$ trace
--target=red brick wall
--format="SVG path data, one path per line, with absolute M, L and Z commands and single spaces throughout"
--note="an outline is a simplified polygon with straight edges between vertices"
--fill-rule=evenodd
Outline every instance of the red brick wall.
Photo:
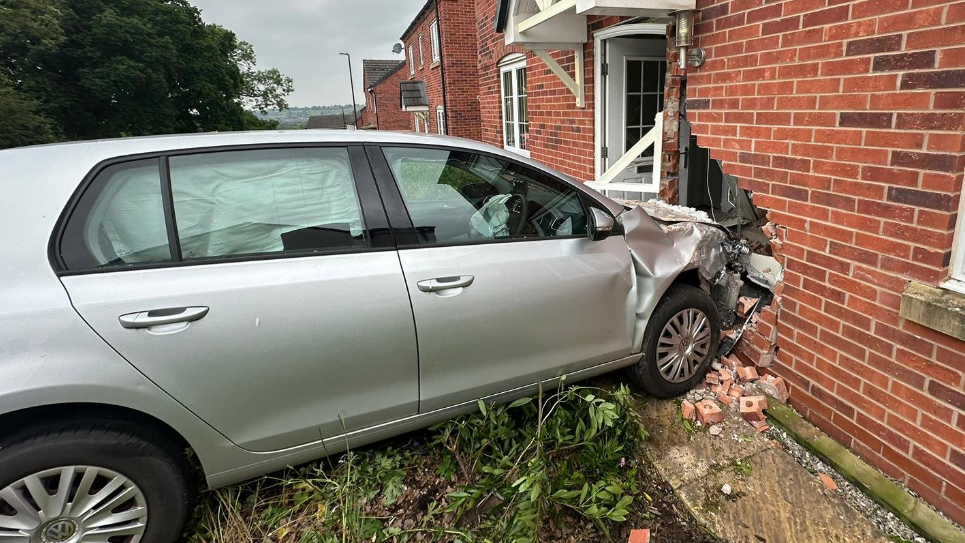
M 430 105 L 427 117 L 430 132 L 438 134 L 438 128 L 436 120 L 436 107 L 444 105 L 442 82 L 442 71 L 440 62 L 432 60 L 430 26 L 436 19 L 436 11 L 430 8 L 423 15 L 421 19 L 402 39 L 405 45 L 406 63 L 400 71 L 403 79 L 420 80 L 425 83 Z M 408 52 L 411 45 L 413 49 L 413 55 L 414 75 L 410 75 Z M 409 113 L 408 131 L 414 131 L 414 126 L 413 114 Z M 420 66 L 420 38 L 422 42 L 423 57 Z
M 415 75 L 409 76 L 408 56 L 402 70 L 404 78 L 425 81 L 430 104 L 428 115 L 429 126 L 431 133 L 438 133 L 436 110 L 439 106 L 445 107 L 448 124 L 446 134 L 481 140 L 479 114 L 478 87 L 475 69 L 477 52 L 475 32 L 474 0 L 438 0 L 442 62 L 432 60 L 431 35 L 431 25 L 437 18 L 435 7 L 430 7 L 415 26 L 402 38 L 407 56 L 409 46 L 413 46 Z M 423 51 L 423 61 L 420 66 L 419 43 L 421 38 Z M 414 130 L 414 123 L 409 113 L 409 130 Z M 445 77 L 445 89 L 443 89 L 443 70 Z
M 413 131 L 412 113 L 403 112 L 401 108 L 400 83 L 404 78 L 408 78 L 407 66 L 403 66 L 384 79 L 369 92 L 368 87 L 369 82 L 366 82 L 366 102 L 367 106 L 363 116 L 362 127 L 370 123 L 376 126 L 378 130 L 399 131 Z
M 448 126 L 447 134 L 481 141 L 479 94 L 477 71 L 478 50 L 476 37 L 475 4 L 474 0 L 440 0 L 439 5 L 441 22 L 442 58 L 445 70 L 446 98 Z
M 947 276 L 965 160 L 965 2 L 941 0 L 697 0 L 702 15 L 695 31 L 710 60 L 688 76 L 688 108 L 699 142 L 753 193 L 756 204 L 769 210 L 787 267 L 783 299 L 766 311 L 761 332 L 766 336 L 776 322 L 779 352 L 773 369 L 793 385 L 792 402 L 818 426 L 961 522 L 965 522 L 965 343 L 899 318 L 900 293 L 911 279 L 935 285 Z M 767 346 L 752 339 L 750 350 Z
M 594 164 L 594 57 L 592 32 L 619 22 L 617 17 L 591 19 L 589 42 L 584 44 L 585 108 L 577 108 L 575 97 L 549 69 L 545 64 L 531 53 L 527 54 L 527 86 L 531 158 L 583 181 L 595 179 Z M 504 35 L 495 33 L 494 22 L 497 0 L 476 0 L 476 17 L 478 48 L 479 101 L 482 141 L 499 147 L 503 146 L 501 95 L 499 61 L 509 54 L 523 52 L 519 47 L 506 47 Z M 552 52 L 551 56 L 570 74 L 574 73 L 575 53 L 571 52 Z

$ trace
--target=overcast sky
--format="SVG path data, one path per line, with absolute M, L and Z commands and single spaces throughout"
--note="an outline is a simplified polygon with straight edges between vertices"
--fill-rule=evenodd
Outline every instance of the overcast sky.
M 291 106 L 307 106 L 351 103 L 346 58 L 337 53 L 346 52 L 351 53 L 357 101 L 363 104 L 361 59 L 403 59 L 403 55 L 394 55 L 391 50 L 426 0 L 191 0 L 201 11 L 205 22 L 218 24 L 235 32 L 240 39 L 253 44 L 261 68 L 275 67 L 294 79 L 295 91 L 288 99 Z

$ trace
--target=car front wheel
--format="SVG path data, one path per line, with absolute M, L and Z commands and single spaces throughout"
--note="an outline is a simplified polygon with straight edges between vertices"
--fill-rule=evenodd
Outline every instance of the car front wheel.
M 720 318 L 714 301 L 703 291 L 696 287 L 685 285 L 675 285 L 669 289 L 652 314 L 645 331 L 643 343 L 643 356 L 640 362 L 630 368 L 630 374 L 635 383 L 652 396 L 660 398 L 668 398 L 680 395 L 692 389 L 703 377 L 716 355 L 720 339 Z
M 172 543 L 178 539 L 190 510 L 194 489 L 183 452 L 158 433 L 121 421 L 74 421 L 21 432 L 0 441 L 0 542 L 84 543 L 89 542 L 125 543 Z

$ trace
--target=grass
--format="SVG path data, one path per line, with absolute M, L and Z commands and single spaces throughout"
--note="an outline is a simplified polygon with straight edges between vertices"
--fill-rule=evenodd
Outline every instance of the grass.
M 478 412 L 442 423 L 424 432 L 382 447 L 357 451 L 257 481 L 208 493 L 201 504 L 190 542 L 232 543 L 257 542 L 300 543 L 332 543 L 394 541 L 521 542 L 563 540 L 574 534 L 578 540 L 607 540 L 613 526 L 624 523 L 642 492 L 638 484 L 636 451 L 646 436 L 629 391 L 622 386 L 614 390 L 580 387 L 561 388 L 550 394 L 521 399 L 509 405 L 479 405 Z

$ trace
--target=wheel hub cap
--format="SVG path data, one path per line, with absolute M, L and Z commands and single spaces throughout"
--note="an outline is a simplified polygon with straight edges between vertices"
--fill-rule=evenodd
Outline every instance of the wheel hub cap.
M 661 332 L 657 346 L 656 363 L 661 376 L 669 382 L 678 383 L 690 379 L 708 356 L 712 340 L 710 322 L 706 315 L 698 309 L 686 309 L 679 312 L 670 319 Z
M 0 543 L 140 543 L 146 529 L 148 516 L 147 503 L 143 492 L 132 480 L 121 474 L 104 468 L 91 466 L 65 466 L 34 473 L 0 489 Z
M 79 529 L 78 525 L 74 520 L 67 518 L 56 519 L 50 522 L 41 531 L 42 539 L 45 543 L 62 543 L 68 541 L 78 533 Z

